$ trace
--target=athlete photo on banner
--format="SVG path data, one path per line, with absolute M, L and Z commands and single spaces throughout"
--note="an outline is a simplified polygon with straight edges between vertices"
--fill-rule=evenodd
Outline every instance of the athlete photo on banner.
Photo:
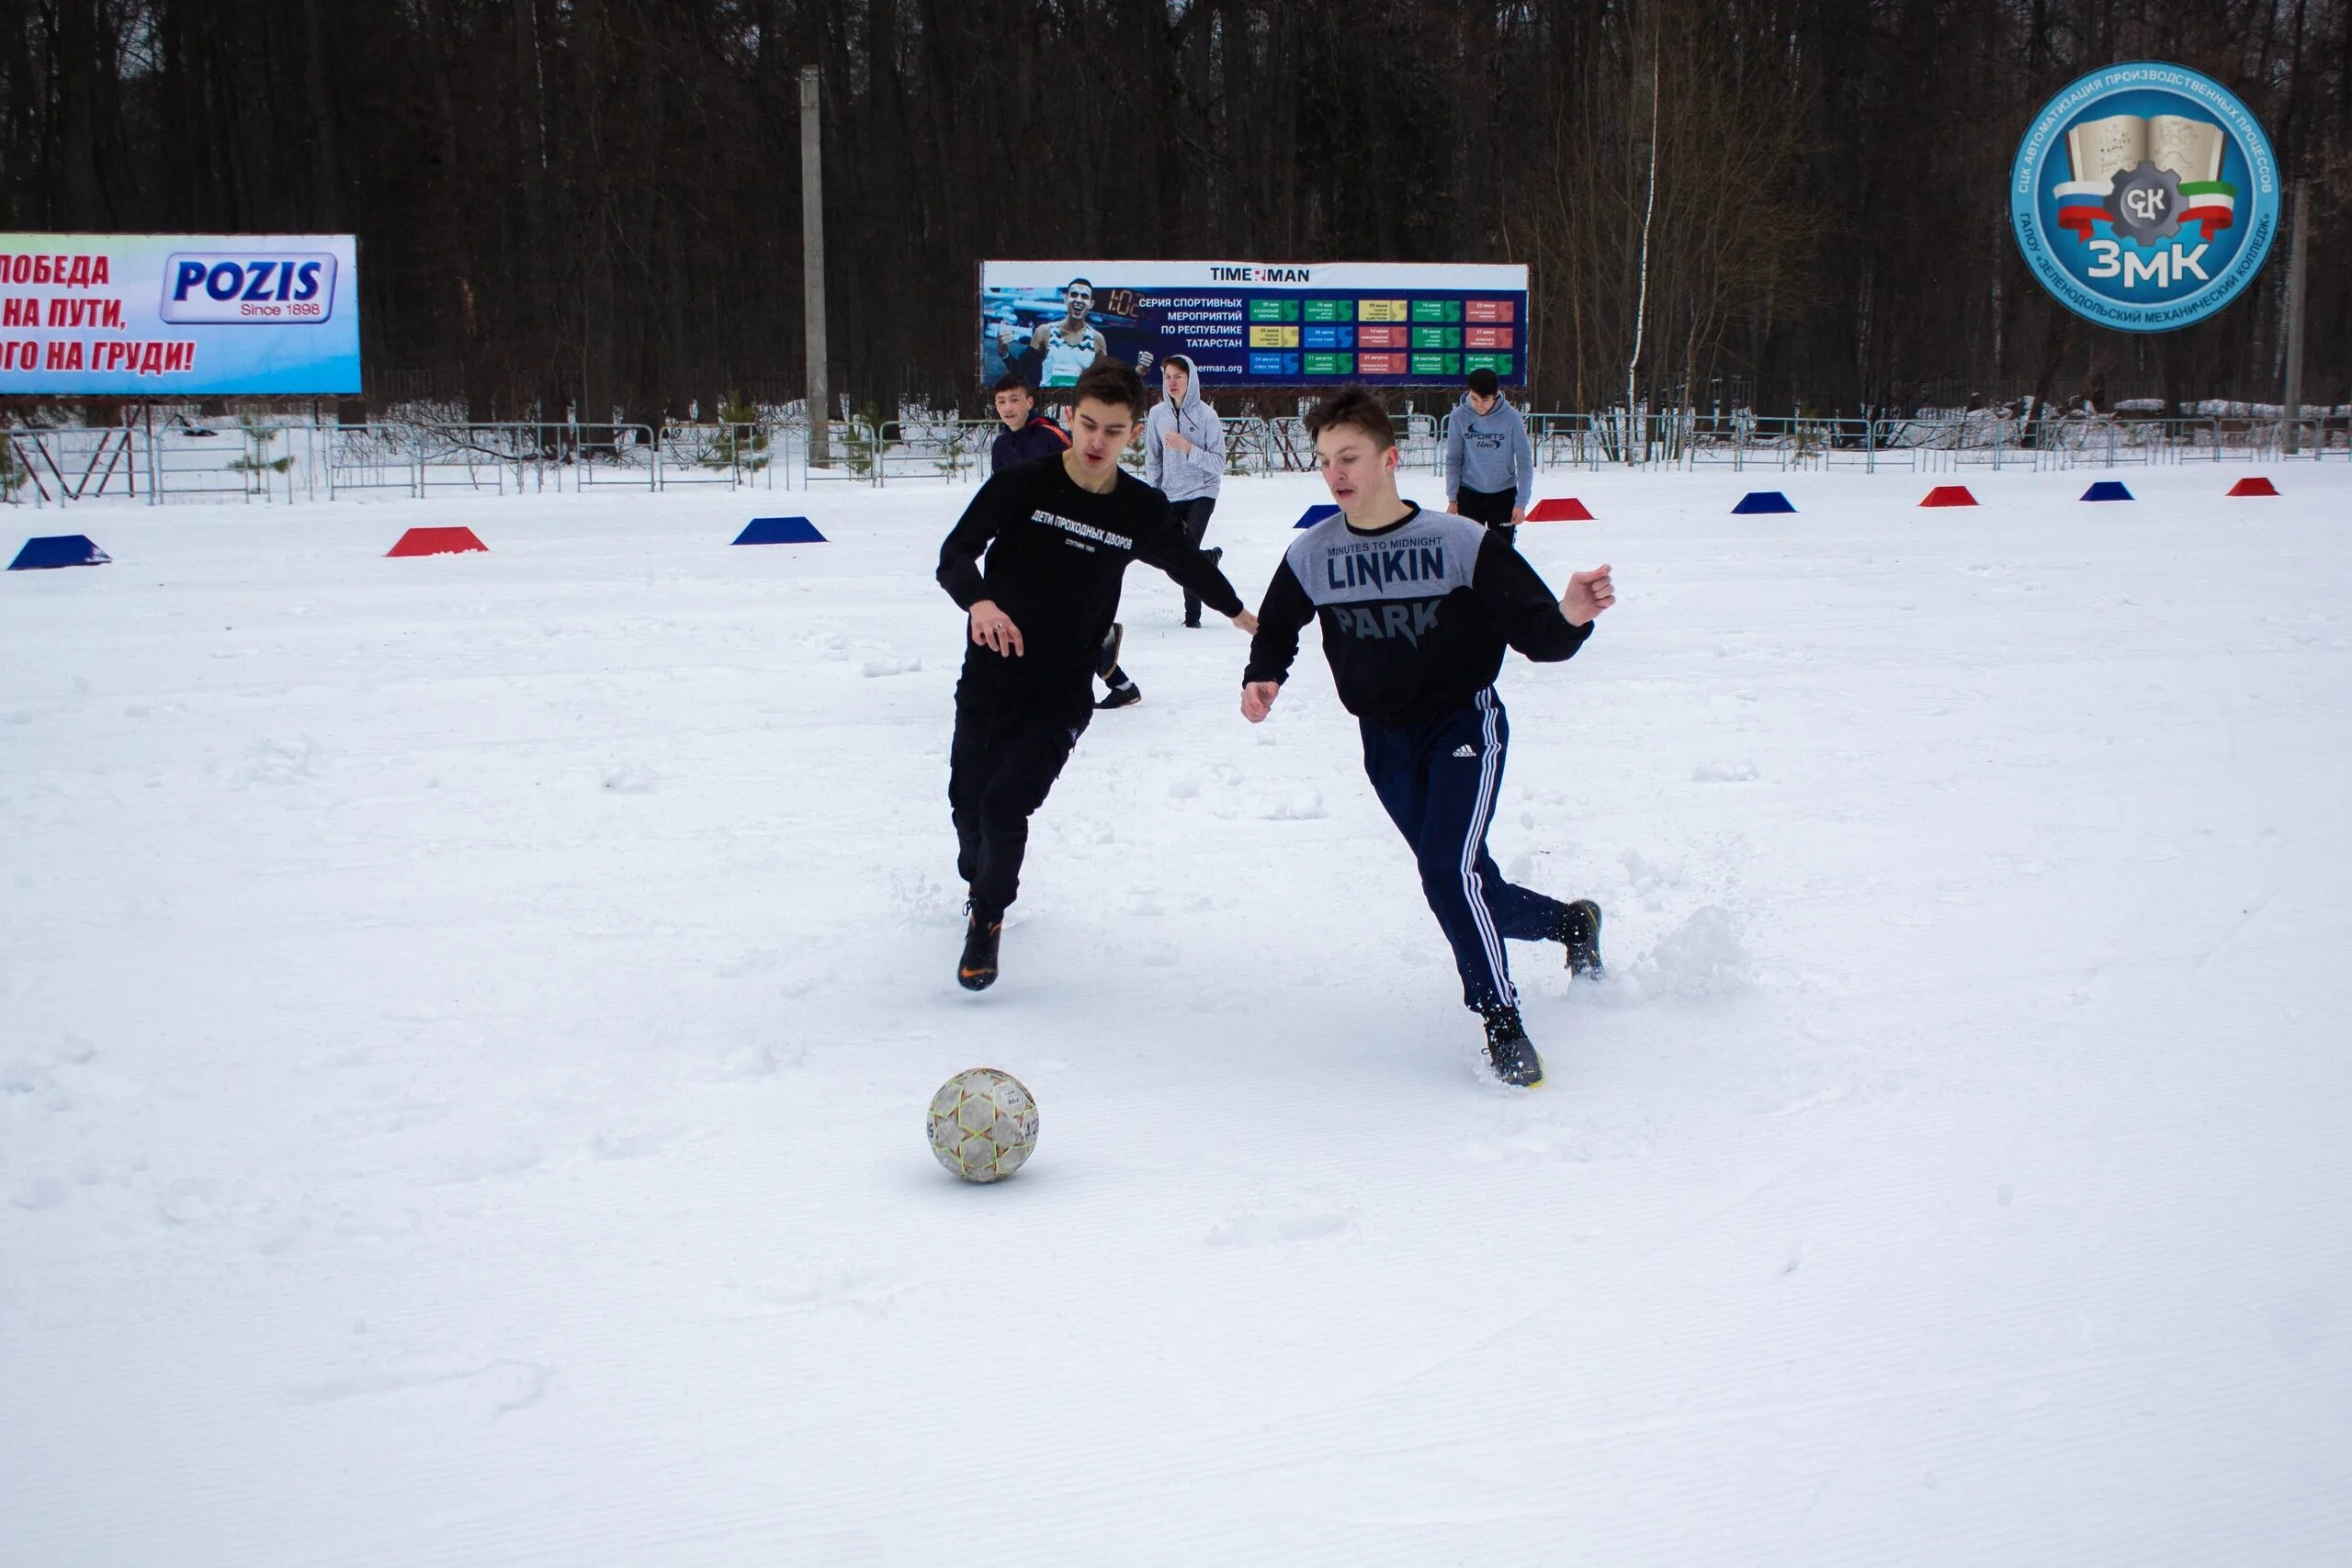
M 1151 355 L 1140 346 L 1141 333 L 1134 312 L 1134 291 L 1102 288 L 1093 279 L 1076 276 L 1057 288 L 995 287 L 983 290 L 982 382 L 991 384 L 1008 368 L 1021 374 L 1034 387 L 1047 389 L 1073 387 L 1081 372 L 1101 357 L 1117 358 L 1148 369 Z

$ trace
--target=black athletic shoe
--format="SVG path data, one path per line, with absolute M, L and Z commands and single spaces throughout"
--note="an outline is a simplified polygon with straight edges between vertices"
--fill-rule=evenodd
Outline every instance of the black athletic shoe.
M 1544 1083 L 1544 1068 L 1539 1055 L 1525 1033 L 1517 1008 L 1500 1008 L 1483 1015 L 1487 1043 L 1487 1054 L 1497 1077 L 1506 1085 L 1533 1089 Z
M 1559 928 L 1555 936 L 1566 948 L 1567 968 L 1572 974 L 1587 976 L 1596 980 L 1607 977 L 1599 944 L 1603 914 L 1597 903 L 1586 898 L 1567 904 Z
M 985 921 L 978 913 L 969 916 L 967 938 L 959 963 L 958 982 L 965 989 L 975 991 L 984 990 L 993 984 L 998 976 L 999 950 L 1002 923 L 1001 917 Z
M 1114 687 L 1096 702 L 1095 706 L 1098 710 L 1110 710 L 1135 705 L 1142 700 L 1139 686 L 1131 681 L 1123 685 Z

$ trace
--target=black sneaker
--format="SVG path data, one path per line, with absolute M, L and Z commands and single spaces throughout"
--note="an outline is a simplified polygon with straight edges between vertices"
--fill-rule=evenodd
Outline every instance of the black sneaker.
M 1581 898 L 1567 904 L 1555 939 L 1564 942 L 1566 966 L 1572 974 L 1586 976 L 1596 980 L 1607 977 L 1599 943 L 1603 913 L 1595 901 Z
M 1125 684 L 1114 687 L 1096 702 L 1095 706 L 1099 711 L 1120 708 L 1139 703 L 1142 699 L 1139 686 L 1131 681 Z
M 1533 1089 L 1541 1086 L 1544 1077 L 1540 1056 L 1526 1036 L 1517 1008 L 1508 1006 L 1483 1014 L 1490 1063 L 1498 1078 L 1506 1085 Z
M 984 990 L 993 984 L 998 976 L 999 950 L 1002 923 L 1001 918 L 985 920 L 975 912 L 969 917 L 967 938 L 959 963 L 958 982 L 965 989 L 975 991 Z

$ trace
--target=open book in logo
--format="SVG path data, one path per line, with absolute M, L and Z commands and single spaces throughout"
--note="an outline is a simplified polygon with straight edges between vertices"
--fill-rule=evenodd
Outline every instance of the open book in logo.
M 2086 245 L 2099 225 L 2108 225 L 2117 237 L 2145 244 L 2175 236 L 2184 225 L 2199 225 L 2209 242 L 2233 222 L 2237 189 L 2222 176 L 2230 141 L 2222 125 L 2186 116 L 2118 114 L 2083 119 L 2066 130 L 2065 144 L 2073 177 L 2052 187 L 2061 204 L 2055 221 Z

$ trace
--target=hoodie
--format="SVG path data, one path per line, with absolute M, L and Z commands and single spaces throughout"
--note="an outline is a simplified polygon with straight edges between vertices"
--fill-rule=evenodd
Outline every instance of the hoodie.
M 1514 506 L 1524 508 L 1532 503 L 1533 470 L 1532 445 L 1520 412 L 1499 396 L 1491 411 L 1483 416 L 1474 412 L 1466 393 L 1445 418 L 1445 491 L 1450 498 L 1464 487 L 1486 492 L 1515 491 Z
M 1225 465 L 1226 437 L 1220 417 L 1201 398 L 1201 378 L 1196 367 L 1189 378 L 1182 403 L 1164 398 L 1148 412 L 1146 433 L 1145 479 L 1175 502 L 1218 496 Z M 1181 452 L 1165 445 L 1170 433 L 1179 433 L 1193 446 L 1190 452 Z

